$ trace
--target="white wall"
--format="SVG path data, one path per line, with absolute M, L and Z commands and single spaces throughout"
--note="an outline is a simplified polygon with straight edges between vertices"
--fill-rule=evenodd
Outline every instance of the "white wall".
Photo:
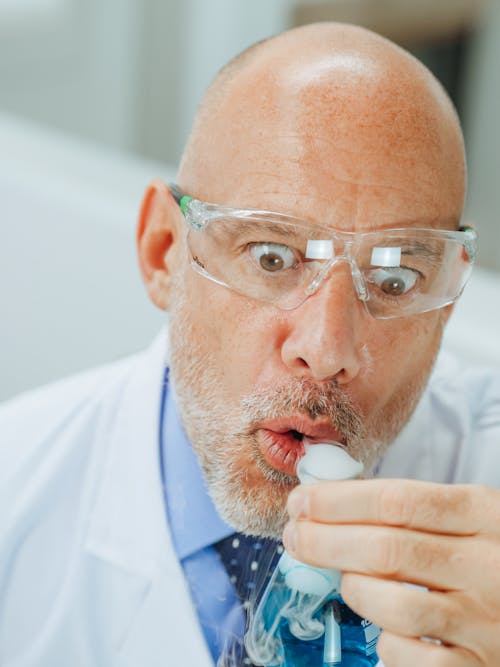
M 37 120 L 113 146 L 173 163 L 178 160 L 200 98 L 213 75 L 231 56 L 252 43 L 287 27 L 289 0 L 209 0 L 14 0 L 0 0 L 0 110 Z
M 479 261 L 483 265 L 500 270 L 500 0 L 494 0 L 474 41 L 468 64 L 466 91 L 464 102 L 466 117 L 465 127 L 468 152 L 470 185 L 467 212 L 467 216 L 473 221 L 477 222 L 480 233 L 480 248 Z
M 142 38 L 142 16 L 140 0 L 17 0 L 0 0 L 0 110 L 37 120 L 122 149 L 132 149 L 136 144 L 137 111 L 136 96 L 137 82 L 140 78 L 138 53 Z
M 0 198 L 0 400 L 26 389 L 142 349 L 163 325 L 166 316 L 149 302 L 140 278 L 135 254 L 135 225 L 141 197 L 147 183 L 154 175 L 169 181 L 173 174 L 165 166 L 131 157 L 121 152 L 91 144 L 0 114 Z
M 177 162 L 190 129 L 199 102 L 206 88 L 217 71 L 233 56 L 241 50 L 259 40 L 288 28 L 289 10 L 294 0 L 184 0 L 180 2 L 169 0 L 147 0 L 144 5 L 146 38 L 142 58 L 144 76 L 141 89 L 140 136 L 136 149 L 158 159 L 168 158 L 170 162 Z

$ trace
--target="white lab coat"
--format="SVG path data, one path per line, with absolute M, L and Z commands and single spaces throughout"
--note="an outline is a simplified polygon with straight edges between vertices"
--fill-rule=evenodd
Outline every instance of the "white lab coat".
M 163 332 L 147 352 L 22 396 L 0 409 L 0 666 L 5 667 L 212 667 L 212 660 L 207 650 L 180 566 L 176 559 L 166 521 L 159 466 L 158 422 L 167 335 Z M 385 459 L 379 474 L 424 478 L 439 481 L 470 481 L 500 486 L 500 381 L 482 373 L 464 374 L 448 362 L 440 363 L 413 419 Z
M 146 353 L 30 394 L 6 406 L 0 415 L 0 666 L 4 667 L 212 667 L 213 663 L 205 643 L 166 524 L 159 465 L 158 420 L 165 351 L 165 332 Z

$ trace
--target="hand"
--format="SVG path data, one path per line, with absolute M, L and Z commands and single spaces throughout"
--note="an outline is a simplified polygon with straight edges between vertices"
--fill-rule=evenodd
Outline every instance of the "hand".
M 377 479 L 321 483 L 297 487 L 289 496 L 288 509 L 292 519 L 285 528 L 284 543 L 287 551 L 297 559 L 316 566 L 343 570 L 341 595 L 354 612 L 383 628 L 376 651 L 386 667 L 498 667 L 500 663 L 500 491 L 479 486 L 438 484 L 405 480 Z M 426 586 L 429 590 L 416 589 L 401 582 Z M 431 638 L 439 641 L 430 642 L 420 638 Z

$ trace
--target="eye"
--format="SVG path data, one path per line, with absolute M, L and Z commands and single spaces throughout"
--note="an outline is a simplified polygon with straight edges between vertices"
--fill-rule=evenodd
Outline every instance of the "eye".
M 400 296 L 406 293 L 413 288 L 416 283 L 418 275 L 416 271 L 410 269 L 406 269 L 402 268 L 381 269 L 377 269 L 371 272 L 370 282 L 375 283 L 387 296 Z
M 296 258 L 292 249 L 285 245 L 273 243 L 255 243 L 250 245 L 250 250 L 253 257 L 264 271 L 269 272 L 276 272 L 293 267 L 296 262 Z

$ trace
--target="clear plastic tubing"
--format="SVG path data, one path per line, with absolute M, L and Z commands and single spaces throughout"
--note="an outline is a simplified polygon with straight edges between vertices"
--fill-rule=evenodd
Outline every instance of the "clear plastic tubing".
M 340 594 L 341 573 L 336 570 L 318 568 L 296 561 L 285 550 L 256 609 L 249 619 L 249 628 L 245 638 L 247 653 L 254 664 L 269 667 L 373 667 L 377 665 L 376 643 L 380 631 L 378 627 L 356 615 L 343 601 Z M 297 466 L 297 474 L 302 484 L 324 481 L 354 479 L 362 475 L 363 465 L 351 457 L 339 443 L 312 443 L 304 440 L 305 454 Z

